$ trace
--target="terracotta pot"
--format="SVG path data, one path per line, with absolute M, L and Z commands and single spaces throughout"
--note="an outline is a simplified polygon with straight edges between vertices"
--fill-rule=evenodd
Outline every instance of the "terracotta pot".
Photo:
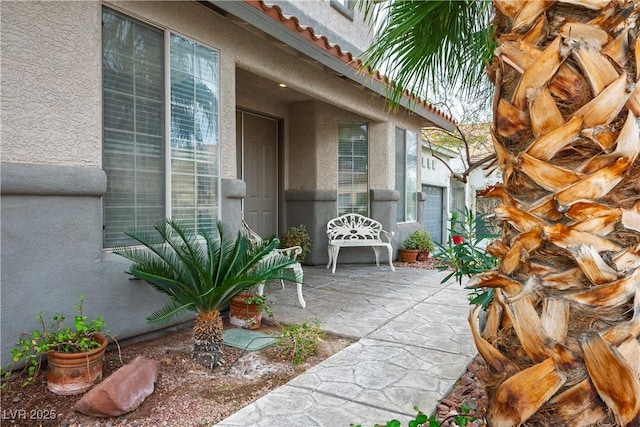
M 47 385 L 49 390 L 54 393 L 60 395 L 73 395 L 83 393 L 102 380 L 103 360 L 107 344 L 107 340 L 102 334 L 95 334 L 94 338 L 101 343 L 100 347 L 89 352 L 81 353 L 68 353 L 52 351 L 47 353 Z
M 417 259 L 417 261 L 425 261 L 429 258 L 430 252 L 428 251 L 419 251 Z
M 235 296 L 231 299 L 229 316 L 231 324 L 247 329 L 259 329 L 261 325 L 262 313 L 258 304 L 251 303 L 247 303 L 247 300 L 256 295 L 246 294 L 240 294 Z
M 416 262 L 419 252 L 418 250 L 406 249 L 400 249 L 399 252 L 401 261 L 407 263 L 412 263 Z

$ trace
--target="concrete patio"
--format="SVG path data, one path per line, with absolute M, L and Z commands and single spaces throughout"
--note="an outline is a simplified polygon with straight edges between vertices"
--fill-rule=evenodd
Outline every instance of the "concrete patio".
M 304 279 L 303 293 L 308 307 L 300 308 L 294 285 L 289 284 L 283 289 L 274 285 L 266 291 L 274 303 L 274 320 L 285 323 L 298 323 L 318 319 L 323 330 L 354 338 L 358 341 L 216 425 L 222 427 L 240 426 L 289 427 L 348 427 L 352 422 L 367 427 L 396 418 L 404 424 L 415 415 L 414 405 L 427 413 L 433 412 L 436 404 L 452 387 L 476 353 L 467 321 L 468 310 L 467 291 L 452 280 L 440 285 L 447 273 L 399 266 L 394 273 L 387 267 L 371 265 L 338 265 L 335 275 L 322 266 L 304 266 Z

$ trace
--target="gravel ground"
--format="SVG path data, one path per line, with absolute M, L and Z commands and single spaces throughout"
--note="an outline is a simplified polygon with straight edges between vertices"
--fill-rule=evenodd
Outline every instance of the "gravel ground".
M 224 346 L 223 365 L 212 372 L 191 361 L 191 329 L 184 329 L 155 339 L 128 344 L 122 343 L 122 363 L 117 348 L 110 347 L 105 354 L 103 379 L 124 364 L 140 355 L 156 360 L 159 368 L 159 377 L 154 391 L 137 410 L 119 417 L 100 419 L 79 414 L 71 408 L 82 396 L 57 396 L 46 389 L 46 376 L 42 372 L 32 384 L 22 387 L 23 377 L 14 377 L 7 381 L 1 395 L 2 417 L 1 426 L 24 426 L 107 427 L 123 426 L 140 427 L 178 426 L 183 427 L 210 426 L 220 421 L 265 394 L 288 381 L 353 342 L 349 339 L 328 335 L 319 343 L 316 355 L 298 365 L 280 358 L 272 347 L 255 352 L 243 352 L 239 349 Z M 260 331 L 266 333 L 278 333 L 279 327 L 264 322 Z
M 154 393 L 135 411 L 116 418 L 101 419 L 85 416 L 74 411 L 71 406 L 82 396 L 59 396 L 47 391 L 45 375 L 41 373 L 33 384 L 22 387 L 23 377 L 13 377 L 5 382 L 0 396 L 2 416 L 0 426 L 13 426 L 111 427 L 120 426 L 143 427 L 177 426 L 184 427 L 211 426 L 352 343 L 343 337 L 327 335 L 319 345 L 316 355 L 300 365 L 281 359 L 271 347 L 254 353 L 224 346 L 223 365 L 214 372 L 206 370 L 191 360 L 191 330 L 183 329 L 153 339 L 131 343 L 123 342 L 120 356 L 117 348 L 110 346 L 105 357 L 103 377 L 105 378 L 125 363 L 132 361 L 139 354 L 158 361 L 159 376 Z M 436 416 L 447 427 L 453 415 L 462 413 L 460 405 L 464 403 L 474 408 L 472 414 L 479 418 L 474 425 L 483 425 L 487 406 L 481 374 L 485 367 L 481 358 L 475 358 L 449 393 L 437 406 Z M 432 269 L 434 260 L 428 259 L 411 264 L 395 263 L 406 267 Z M 262 333 L 277 333 L 280 328 L 263 320 Z

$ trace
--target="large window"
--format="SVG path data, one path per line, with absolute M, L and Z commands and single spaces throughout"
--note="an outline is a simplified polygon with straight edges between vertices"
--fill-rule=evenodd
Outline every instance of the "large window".
M 218 118 L 218 52 L 178 35 L 145 25 L 104 8 L 103 15 L 103 166 L 108 178 L 108 186 L 104 201 L 104 247 L 131 244 L 123 232 L 128 230 L 151 231 L 156 222 L 168 216 L 177 219 L 199 231 L 211 231 L 218 218 L 219 145 Z
M 358 213 L 368 217 L 368 124 L 340 123 L 339 131 L 338 172 L 339 176 L 338 187 L 338 214 L 351 213 Z
M 399 200 L 397 204 L 397 218 L 398 222 L 413 222 L 417 220 L 417 200 L 416 196 L 417 188 L 417 169 L 418 149 L 417 134 L 401 128 L 396 128 L 395 137 L 395 146 L 396 150 L 395 161 L 395 187 L 399 194 Z

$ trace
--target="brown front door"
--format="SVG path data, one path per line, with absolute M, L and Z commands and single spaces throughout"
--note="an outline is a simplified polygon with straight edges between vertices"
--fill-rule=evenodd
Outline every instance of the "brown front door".
M 273 119 L 251 113 L 239 111 L 238 116 L 239 124 L 238 128 L 239 134 L 237 140 L 241 142 L 242 168 L 242 179 L 246 182 L 247 192 L 244 201 L 244 219 L 251 228 L 264 238 L 277 234 L 277 218 L 278 197 L 277 166 L 277 121 Z

